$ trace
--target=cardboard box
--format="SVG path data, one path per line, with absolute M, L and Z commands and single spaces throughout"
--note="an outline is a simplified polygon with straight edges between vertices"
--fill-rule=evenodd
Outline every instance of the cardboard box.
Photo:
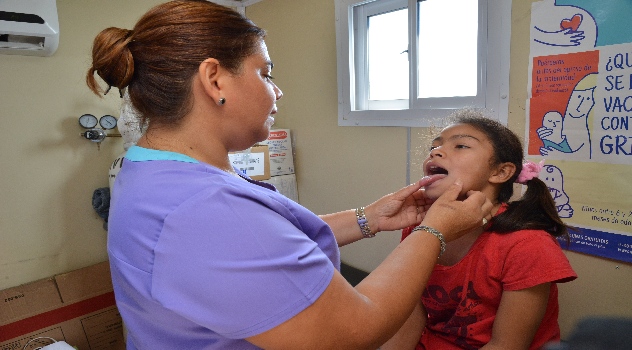
M 26 349 L 35 349 L 50 344 L 52 340 L 63 341 L 79 349 L 104 350 L 125 350 L 122 321 L 115 303 L 108 261 L 20 286 L 0 291 L 0 350 Z
M 270 172 L 269 149 L 267 145 L 259 145 L 251 147 L 249 150 L 242 152 L 229 152 L 229 159 L 234 166 L 254 180 L 266 180 L 270 178 Z
M 296 178 L 296 174 L 290 174 L 288 175 L 273 176 L 268 180 L 264 180 L 263 182 L 269 183 L 275 186 L 279 192 L 289 198 L 298 203 L 298 194 Z
M 293 148 L 292 146 L 290 129 L 276 129 L 270 131 L 270 134 L 267 140 L 260 143 L 268 145 L 270 154 L 270 173 L 271 177 L 291 174 L 295 174 L 293 159 Z

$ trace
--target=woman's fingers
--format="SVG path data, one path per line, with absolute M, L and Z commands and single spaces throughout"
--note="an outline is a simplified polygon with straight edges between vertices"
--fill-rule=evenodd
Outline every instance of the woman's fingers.
M 489 216 L 492 207 L 491 203 L 483 193 L 476 191 L 469 191 L 465 200 L 461 201 L 457 199 L 462 189 L 462 183 L 459 181 L 449 187 L 435 202 L 428 211 L 424 219 L 424 224 L 436 228 L 444 234 L 446 241 L 450 241 L 459 237 L 473 229 L 481 226 L 482 219 Z

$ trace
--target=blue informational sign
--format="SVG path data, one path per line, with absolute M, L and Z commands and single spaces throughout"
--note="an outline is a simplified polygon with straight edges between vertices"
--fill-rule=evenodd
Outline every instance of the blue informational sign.
M 579 229 L 571 232 L 571 243 L 561 245 L 570 250 L 621 261 L 632 262 L 632 155 L 632 28 L 628 21 L 632 14 L 632 0 L 543 0 L 532 3 L 530 38 L 530 69 L 526 120 L 527 124 L 525 138 L 527 156 L 536 161 L 546 159 L 546 164 L 539 176 L 548 186 L 563 221 Z

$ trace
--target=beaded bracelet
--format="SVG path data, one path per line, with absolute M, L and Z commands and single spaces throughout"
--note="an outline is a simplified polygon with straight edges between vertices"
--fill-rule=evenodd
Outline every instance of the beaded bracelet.
M 366 238 L 371 238 L 375 237 L 375 234 L 372 234 L 365 215 L 364 209 L 366 209 L 364 207 L 360 207 L 355 210 L 358 224 L 360 227 L 361 232 L 365 239 Z
M 440 253 L 438 257 L 439 258 L 442 256 L 445 251 L 446 245 L 446 243 L 444 237 L 441 232 L 435 229 L 428 226 L 421 225 L 416 227 L 410 232 L 420 231 L 422 230 L 432 234 L 439 239 L 440 243 Z

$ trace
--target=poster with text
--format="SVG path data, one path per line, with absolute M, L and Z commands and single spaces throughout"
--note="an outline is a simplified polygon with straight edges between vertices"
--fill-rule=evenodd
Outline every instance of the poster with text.
M 533 2 L 530 31 L 530 52 L 526 134 L 525 138 L 527 157 L 532 160 L 546 159 L 546 164 L 539 177 L 548 185 L 561 219 L 578 229 L 570 232 L 571 244 L 562 243 L 562 247 L 575 251 L 632 263 L 632 132 L 629 125 L 632 120 L 632 26 L 627 25 L 632 14 L 632 2 L 625 0 L 544 0 Z

